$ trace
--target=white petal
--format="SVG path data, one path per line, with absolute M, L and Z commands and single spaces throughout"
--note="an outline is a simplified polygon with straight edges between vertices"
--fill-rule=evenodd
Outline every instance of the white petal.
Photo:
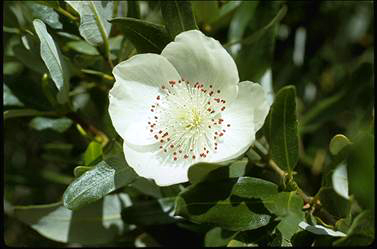
M 133 168 L 137 174 L 143 177 L 151 179 L 155 181 L 157 185 L 162 186 L 166 186 L 189 181 L 187 174 L 189 166 L 189 161 L 185 160 L 180 160 L 174 161 L 164 153 L 159 150 L 159 145 L 143 146 L 136 146 L 128 144 L 124 141 L 123 147 L 125 158 L 129 166 Z
M 206 36 L 198 30 L 190 30 L 177 35 L 174 41 L 168 44 L 164 49 L 161 54 L 169 60 L 174 66 L 182 77 L 184 79 L 194 83 L 199 82 L 207 87 L 212 84 L 217 91 L 217 89 L 221 90 L 223 98 L 231 102 L 237 95 L 238 88 L 237 84 L 239 81 L 238 71 L 235 63 L 233 59 L 221 45 L 217 40 Z
M 160 94 L 159 87 L 163 84 L 168 84 L 168 80 L 178 80 L 180 77 L 178 73 L 166 58 L 155 54 L 141 54 L 133 57 L 117 65 L 113 70 L 116 81 L 109 93 L 109 111 L 114 127 L 119 135 L 130 143 L 142 145 L 155 142 L 148 133 L 146 128 L 147 118 L 150 113 L 150 107 L 155 100 L 156 96 Z
M 267 102 L 267 98 L 262 87 L 258 84 L 247 81 L 239 83 L 239 94 L 236 100 L 233 101 L 227 108 L 222 115 L 225 123 L 229 123 L 231 127 L 226 127 L 226 131 L 224 135 L 223 140 L 219 145 L 217 151 L 213 153 L 209 160 L 212 162 L 218 162 L 225 161 L 236 158 L 245 152 L 255 140 L 255 134 L 262 126 L 269 110 L 269 106 Z

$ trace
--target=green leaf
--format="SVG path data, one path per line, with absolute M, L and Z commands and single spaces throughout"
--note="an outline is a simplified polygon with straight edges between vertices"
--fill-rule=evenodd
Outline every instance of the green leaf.
M 40 57 L 41 56 L 35 52 L 37 51 L 32 48 L 28 51 L 23 45 L 19 44 L 15 46 L 14 45 L 13 50 L 15 56 L 23 65 L 30 69 L 34 71 L 42 74 L 46 72 L 48 70 Z
M 325 227 L 321 225 L 311 225 L 303 221 L 299 223 L 299 227 L 314 234 L 319 235 L 326 235 L 334 237 L 344 237 L 347 235 L 342 232 L 333 230 Z
M 120 29 L 124 31 L 125 37 L 131 41 L 138 51 L 140 53 L 160 53 L 163 49 L 171 40 L 164 26 L 133 18 L 123 17 L 118 17 L 109 21 L 119 26 Z
M 47 112 L 42 112 L 37 110 L 31 109 L 19 109 L 15 110 L 8 110 L 4 112 L 3 116 L 4 120 L 11 118 L 22 117 L 33 116 L 44 115 L 49 113 Z
M 161 1 L 161 12 L 167 29 L 171 37 L 173 38 L 180 33 L 185 31 L 194 29 L 198 29 L 192 12 L 191 3 L 185 0 L 180 1 L 174 0 L 176 1 Z
M 201 182 L 191 186 L 186 189 L 179 194 L 176 201 L 176 206 L 175 215 L 179 215 L 195 223 L 211 224 L 232 231 L 240 231 L 259 228 L 268 224 L 271 217 L 269 213 L 263 205 L 261 199 L 277 193 L 277 186 L 270 182 L 261 179 L 249 177 L 243 177 L 236 179 L 230 179 L 219 181 Z
M 55 84 L 58 89 L 57 99 L 60 104 L 64 104 L 68 101 L 69 85 L 69 73 L 64 61 L 61 53 L 58 47 L 51 36 L 47 31 L 45 24 L 39 19 L 35 19 L 33 22 L 34 27 L 38 36 L 40 40 L 40 46 L 41 56 L 50 73 L 51 77 Z
M 346 217 L 350 210 L 350 202 L 335 192 L 334 189 L 327 187 L 321 187 L 321 188 L 318 193 L 319 198 L 322 206 L 325 209 L 334 216 L 338 218 Z
M 102 149 L 102 145 L 99 143 L 95 141 L 92 141 L 88 146 L 85 152 L 83 157 L 84 159 L 84 163 L 87 167 L 88 166 L 93 164 L 93 162 L 97 162 L 100 160 L 101 160 L 103 152 Z
M 154 181 L 141 177 L 140 176 L 137 180 L 130 184 L 130 186 L 138 190 L 142 193 L 153 197 L 156 198 L 160 198 L 162 197 L 162 193 L 161 192 L 160 187 L 155 184 Z
M 4 63 L 3 70 L 3 74 L 6 75 L 17 75 L 17 74 L 21 73 L 24 68 L 24 66 L 20 63 L 16 61 L 12 61 Z
M 163 198 L 155 200 L 134 203 L 132 206 L 125 208 L 122 212 L 122 216 L 125 223 L 130 224 L 135 224 L 138 226 L 144 226 L 157 225 L 168 224 L 176 222 L 176 220 L 171 214 L 174 208 L 175 197 L 170 197 L 166 198 Z
M 244 1 L 246 2 L 242 2 L 234 15 L 231 21 L 228 32 L 228 38 L 229 42 L 233 42 L 239 40 L 243 37 L 244 32 L 249 22 L 253 17 L 257 6 L 259 2 L 257 1 L 252 1 L 248 2 Z
M 277 229 L 281 232 L 283 239 L 283 243 L 290 243 L 290 240 L 295 233 L 299 230 L 299 223 L 304 220 L 304 213 L 302 210 L 303 204 L 303 200 L 294 192 L 280 192 L 280 193 L 270 196 L 264 199 L 263 202 L 266 207 L 269 211 L 277 216 L 277 220 L 281 220 L 277 226 Z
M 44 237 L 57 241 L 65 243 L 78 243 L 86 245 L 92 245 L 101 244 L 112 241 L 114 238 L 125 230 L 125 225 L 121 218 L 122 200 L 128 196 L 124 194 L 107 195 L 105 198 L 76 211 L 72 211 L 63 206 L 60 202 L 46 205 L 20 206 L 15 206 L 13 209 L 14 216 L 23 222 L 29 225 Z
M 38 4 L 40 3 L 29 2 L 25 2 L 25 4 L 29 9 L 32 18 L 36 18 L 41 20 L 52 28 L 57 29 L 62 29 L 63 27 L 62 23 L 59 20 L 59 16 L 54 10 L 54 9 L 46 5 Z
M 217 2 L 215 1 L 190 1 L 192 5 L 193 13 L 194 11 L 195 19 L 197 20 L 198 24 L 205 23 L 210 23 L 216 19 L 217 19 L 219 15 L 220 9 Z
M 347 137 L 341 134 L 337 134 L 332 138 L 330 142 L 329 149 L 332 155 L 336 155 L 344 148 L 351 143 Z
M 75 178 L 79 177 L 85 172 L 92 169 L 92 167 L 86 166 L 79 166 L 75 167 L 73 172 L 75 177 Z
M 140 5 L 138 1 L 128 1 L 127 4 L 128 9 L 127 10 L 127 17 L 136 18 L 136 19 L 140 19 Z
M 23 106 L 23 104 L 13 93 L 5 83 L 3 83 L 3 105 L 6 106 Z
M 279 167 L 291 174 L 298 161 L 298 139 L 296 105 L 296 91 L 294 86 L 286 86 L 279 90 L 277 94 L 274 102 L 271 107 L 268 119 L 267 129 L 268 131 L 268 136 L 270 147 L 270 151 L 271 159 L 277 163 Z
M 209 180 L 217 180 L 223 178 L 231 178 L 243 176 L 245 172 L 246 166 L 248 162 L 247 158 L 243 158 L 242 160 L 238 160 L 227 166 L 219 164 L 203 163 L 199 163 L 192 165 L 189 169 L 188 173 L 188 177 L 191 183 L 195 184 L 202 181 Z
M 333 244 L 335 246 L 367 246 L 373 243 L 375 239 L 375 222 L 374 224 L 375 219 L 374 215 L 371 210 L 366 210 L 359 214 L 354 220 L 348 232 L 346 237 L 335 241 Z
M 285 15 L 288 7 L 284 6 L 279 10 L 280 2 L 270 2 L 260 1 L 250 22 L 247 30 L 251 30 L 252 34 L 245 33 L 246 38 L 240 41 L 242 45 L 235 59 L 240 75 L 240 80 L 250 80 L 256 82 L 260 82 L 260 79 L 271 65 L 273 58 L 275 43 L 275 36 L 278 24 Z M 225 45 L 227 47 L 236 42 Z
M 119 188 L 127 185 L 134 181 L 137 177 L 137 174 L 126 163 L 123 154 L 117 156 L 109 157 L 95 165 L 92 170 L 87 171 L 73 181 L 64 192 L 63 201 L 64 206 L 72 210 L 74 210 L 100 199 L 109 193 Z
M 105 1 L 66 1 L 80 16 L 80 24 L 79 28 L 80 34 L 88 43 L 94 46 L 101 45 L 99 44 L 107 43 L 107 39 L 110 33 L 111 25 L 108 21 L 112 16 L 113 3 Z M 108 47 L 108 43 L 104 45 Z
M 77 52 L 88 55 L 99 55 L 99 53 L 96 48 L 97 47 L 94 47 L 85 41 L 81 40 L 79 41 L 71 41 L 66 43 L 65 48 L 67 49 L 71 49 Z
M 204 243 L 205 247 L 217 247 L 226 246 L 234 236 L 235 234 L 235 232 L 225 230 L 219 227 L 215 227 L 207 232 L 204 239 Z
M 30 121 L 29 126 L 37 130 L 51 129 L 56 131 L 62 133 L 68 129 L 72 124 L 73 122 L 69 119 L 64 117 L 60 118 L 53 118 L 39 117 L 35 117 Z
M 374 146 L 374 136 L 368 133 L 362 133 L 356 140 L 353 145 L 349 157 L 347 161 L 347 170 L 349 189 L 350 194 L 354 195 L 359 204 L 363 207 L 374 211 L 375 203 L 375 163 L 374 159 L 375 155 Z

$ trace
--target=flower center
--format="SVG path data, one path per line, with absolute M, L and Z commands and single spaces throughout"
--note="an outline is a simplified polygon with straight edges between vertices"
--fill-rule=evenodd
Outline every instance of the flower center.
M 160 148 L 162 152 L 167 153 L 167 156 L 174 160 L 182 159 L 195 161 L 201 158 L 206 158 L 209 153 L 215 153 L 222 142 L 226 131 L 226 127 L 230 127 L 229 123 L 225 124 L 221 114 L 226 109 L 226 102 L 221 96 L 221 91 L 210 85 L 206 88 L 204 85 L 197 82 L 193 84 L 182 79 L 177 82 L 173 80 L 169 81 L 167 85 L 161 85 L 160 94 L 156 96 L 155 100 L 151 107 L 150 111 L 151 115 L 148 120 L 147 128 L 152 136 L 160 143 Z

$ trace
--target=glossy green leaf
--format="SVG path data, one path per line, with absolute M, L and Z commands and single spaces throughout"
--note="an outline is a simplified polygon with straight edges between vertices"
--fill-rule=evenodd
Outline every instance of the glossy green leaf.
M 319 198 L 322 206 L 324 208 L 334 216 L 338 218 L 346 217 L 349 212 L 350 208 L 350 202 L 346 199 L 339 195 L 334 191 L 334 189 L 326 187 L 321 187 L 321 188 L 318 193 Z
M 73 181 L 64 192 L 63 201 L 64 206 L 72 210 L 74 210 L 100 199 L 109 193 L 134 181 L 137 177 L 136 173 L 126 163 L 123 154 L 117 156 L 109 157 L 95 165 L 92 170 L 87 171 Z
M 207 232 L 204 239 L 204 243 L 205 247 L 217 247 L 226 246 L 234 236 L 235 234 L 235 232 L 225 230 L 219 227 L 215 227 Z
M 181 1 L 173 0 L 175 1 L 161 1 L 161 12 L 167 29 L 172 39 L 181 32 L 194 29 L 198 29 L 192 11 L 191 3 L 185 0 Z
M 284 243 L 290 243 L 291 238 L 299 229 L 298 223 L 304 220 L 304 212 L 302 211 L 303 203 L 302 198 L 298 196 L 296 192 L 282 192 L 271 196 L 264 199 L 263 202 L 266 207 L 271 213 L 275 214 L 280 222 L 277 226 L 277 229 L 281 232 Z
M 277 94 L 274 102 L 271 107 L 268 119 L 267 128 L 271 158 L 277 163 L 279 167 L 290 172 L 292 172 L 297 163 L 299 154 L 298 153 L 298 135 L 297 126 L 298 124 L 296 110 L 296 91 L 294 86 L 286 86 L 279 90 Z
M 195 164 L 190 167 L 188 173 L 188 177 L 191 183 L 195 184 L 196 183 L 207 180 L 217 180 L 223 178 L 231 178 L 243 176 L 245 172 L 248 161 L 246 157 L 244 159 L 236 161 L 227 166 L 219 164 L 201 163 Z
M 337 134 L 332 138 L 330 142 L 329 149 L 332 155 L 336 155 L 344 148 L 351 143 L 347 137 L 341 134 Z
M 354 195 L 358 203 L 363 207 L 374 211 L 375 203 L 375 161 L 374 140 L 374 136 L 368 133 L 362 133 L 356 140 L 351 150 L 350 155 L 347 161 L 347 170 L 349 189 L 349 194 Z
M 311 225 L 303 221 L 299 223 L 299 227 L 314 234 L 321 235 L 326 235 L 334 237 L 344 237 L 347 235 L 342 232 L 333 230 L 325 227 L 321 225 Z
M 51 129 L 61 133 L 67 130 L 71 126 L 73 122 L 69 119 L 64 117 L 60 118 L 54 118 L 40 117 L 36 117 L 31 120 L 29 124 L 30 126 L 31 127 L 37 130 Z
M 23 106 L 23 104 L 13 93 L 6 84 L 3 83 L 3 105 L 6 106 Z
M 111 20 L 111 22 L 119 27 L 124 33 L 126 38 L 131 41 L 138 51 L 140 53 L 160 53 L 162 50 L 171 40 L 164 26 L 133 18 L 119 17 Z
M 368 246 L 372 244 L 375 239 L 375 219 L 374 215 L 372 211 L 366 210 L 361 213 L 357 216 L 355 218 L 350 228 L 347 233 L 346 237 L 337 240 L 332 244 L 335 246 L 343 246 L 347 247 L 350 246 Z
M 80 24 L 79 28 L 80 34 L 90 45 L 96 46 L 107 42 L 107 39 L 110 33 L 111 25 L 108 21 L 112 16 L 113 3 L 105 1 L 66 1 L 80 16 Z
M 44 237 L 57 241 L 65 243 L 78 243 L 86 245 L 91 245 L 102 244 L 108 242 L 125 230 L 125 225 L 121 218 L 121 210 L 124 202 L 120 201 L 128 196 L 124 194 L 107 195 L 105 198 L 76 211 L 69 210 L 60 203 L 44 205 L 24 206 L 15 206 L 13 209 L 14 216 L 23 222 L 29 225 Z
M 59 16 L 54 10 L 54 9 L 48 6 L 33 2 L 25 2 L 25 4 L 30 10 L 29 14 L 30 13 L 32 18 L 36 18 L 41 20 L 52 28 L 57 29 L 62 29 L 63 25 L 62 24 L 59 20 Z
M 34 19 L 33 23 L 35 30 L 40 40 L 40 46 L 41 56 L 43 60 L 49 71 L 50 75 L 59 91 L 57 95 L 57 99 L 60 104 L 64 104 L 68 101 L 69 85 L 69 73 L 64 61 L 61 53 L 58 47 L 51 36 L 47 31 L 46 26 L 40 19 Z
M 202 23 L 206 23 L 206 24 L 210 23 L 216 19 L 217 19 L 219 15 L 220 9 L 217 2 L 215 1 L 190 1 L 192 6 L 193 12 L 196 20 L 199 25 Z
M 266 209 L 263 205 L 261 199 L 277 193 L 277 186 L 270 182 L 261 179 L 249 177 L 243 177 L 236 179 L 230 179 L 219 181 L 201 182 L 195 185 L 190 186 L 179 194 L 177 198 L 175 214 L 183 217 L 195 223 L 202 223 L 215 225 L 231 231 L 239 231 L 258 228 L 267 225 L 271 217 Z
M 93 164 L 93 162 L 97 162 L 100 160 L 101 160 L 103 152 L 102 149 L 102 145 L 99 143 L 95 141 L 92 141 L 88 146 L 85 152 L 84 153 L 83 160 L 84 158 L 84 164 L 88 166 Z
M 122 216 L 125 223 L 130 224 L 135 224 L 139 226 L 143 226 L 158 225 L 174 223 L 176 220 L 172 215 L 174 208 L 175 197 L 166 197 L 168 198 L 163 198 L 155 200 L 140 202 L 135 202 L 132 206 L 125 208 L 122 212 Z

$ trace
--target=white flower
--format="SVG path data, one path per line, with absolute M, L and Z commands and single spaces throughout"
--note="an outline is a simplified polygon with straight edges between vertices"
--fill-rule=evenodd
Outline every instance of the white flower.
M 113 70 L 116 81 L 109 93 L 109 111 L 112 122 L 117 132 L 124 140 L 123 148 L 127 163 L 141 176 L 154 179 L 158 185 L 164 186 L 188 181 L 187 171 L 190 166 L 199 162 L 217 163 L 233 159 L 243 154 L 255 140 L 255 134 L 262 126 L 269 109 L 265 93 L 260 85 L 248 81 L 240 82 L 235 62 L 218 41 L 208 37 L 196 30 L 191 30 L 177 35 L 174 42 L 169 43 L 160 54 L 139 54 L 117 65 Z

